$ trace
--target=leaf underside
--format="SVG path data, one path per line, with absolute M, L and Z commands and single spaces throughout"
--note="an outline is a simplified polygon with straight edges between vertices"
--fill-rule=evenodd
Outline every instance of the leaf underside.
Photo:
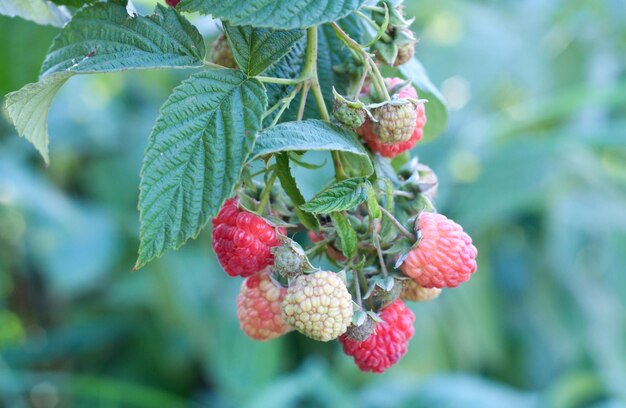
M 42 66 L 39 82 L 27 85 L 15 92 L 8 94 L 5 102 L 9 116 L 19 133 L 31 141 L 48 163 L 48 136 L 46 120 L 48 109 L 57 91 L 73 74 L 101 73 L 137 69 L 201 67 L 205 49 L 203 39 L 194 26 L 172 9 L 158 5 L 154 14 L 148 17 L 138 16 L 129 16 L 124 6 L 113 3 L 98 3 L 80 10 L 55 39 Z
M 310 119 L 298 122 L 286 122 L 264 130 L 258 135 L 256 144 L 250 160 L 272 153 L 294 151 L 340 151 L 352 156 L 362 175 L 366 176 L 372 174 L 373 170 L 368 151 L 364 147 L 353 132 L 341 127 L 316 119 Z
M 308 202 L 300 206 L 302 210 L 316 214 L 328 214 L 334 212 L 349 210 L 364 202 L 368 197 L 364 183 L 364 179 L 360 178 L 349 179 L 338 182 L 332 185 L 319 193 Z

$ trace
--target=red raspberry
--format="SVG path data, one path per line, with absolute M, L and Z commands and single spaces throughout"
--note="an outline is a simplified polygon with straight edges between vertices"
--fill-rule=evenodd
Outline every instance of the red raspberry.
M 215 219 L 213 217 L 213 248 L 221 265 L 230 276 L 248 277 L 273 264 L 272 248 L 280 245 L 276 229 L 259 216 L 239 209 L 237 199 L 233 198 L 226 201 Z
M 470 236 L 464 232 L 460 225 L 440 214 L 426 212 L 422 212 L 416 222 L 416 227 L 420 232 L 422 237 L 416 248 L 412 249 L 400 267 L 403 272 L 421 286 L 427 288 L 455 287 L 468 280 L 477 267 L 476 261 L 477 251 Z
M 409 139 L 405 141 L 396 143 L 384 143 L 379 136 L 379 132 L 377 132 L 376 125 L 368 117 L 362 126 L 357 129 L 357 133 L 365 140 L 371 150 L 379 153 L 385 157 L 393 157 L 403 152 L 412 148 L 423 136 L 423 128 L 427 121 L 424 104 L 420 103 L 415 107 L 416 116 L 415 123 L 415 127 Z M 392 95 L 392 98 L 401 99 L 406 98 L 413 99 L 417 99 L 417 93 L 413 87 L 408 86 L 400 89 Z M 388 88 L 392 89 L 405 81 L 400 78 L 386 78 L 385 81 Z
M 170 6 L 174 8 L 175 8 L 180 1 L 181 0 L 166 0 L 166 3 Z
M 408 343 L 414 333 L 413 323 L 414 315 L 412 311 L 406 307 L 403 301 L 398 299 L 381 311 L 380 316 L 382 322 L 377 323 L 375 330 L 365 341 L 359 342 L 352 340 L 345 334 L 339 337 L 345 353 L 353 357 L 360 370 L 381 373 L 399 361 L 407 351 Z
M 257 340 L 267 340 L 282 336 L 292 330 L 289 326 L 283 322 L 281 315 L 281 303 L 285 296 L 287 289 L 276 286 L 270 277 L 269 272 L 262 272 L 245 279 L 242 284 L 240 293 L 237 298 L 237 314 L 242 331 L 248 336 Z

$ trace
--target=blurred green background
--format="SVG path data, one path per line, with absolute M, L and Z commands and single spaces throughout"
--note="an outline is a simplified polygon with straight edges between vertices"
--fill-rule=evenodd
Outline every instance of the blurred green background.
M 49 119 L 52 164 L 47 170 L 33 148 L 16 134 L 5 118 L 0 118 L 0 406 L 15 407 L 488 407 L 626 407 L 626 8 L 622 0 L 406 0 L 408 13 L 416 16 L 414 27 L 420 38 L 416 53 L 450 102 L 450 125 L 439 139 L 414 149 L 420 160 L 432 166 L 441 179 L 437 208 L 465 226 L 479 248 L 479 271 L 469 282 L 428 304 L 413 305 L 416 332 L 406 357 L 384 375 L 361 374 L 336 343 L 320 344 L 295 334 L 267 343 L 252 342 L 238 330 L 234 301 L 241 281 L 225 277 L 211 251 L 209 230 L 177 252 L 170 252 L 139 272 L 131 273 L 138 245 L 138 175 L 146 140 L 161 103 L 188 73 L 167 71 L 77 77 L 68 82 L 53 105 Z M 0 16 L 0 95 L 35 81 L 46 50 L 58 30 Z M 210 34 L 211 24 L 198 19 L 200 30 Z M 143 11 L 153 7 L 154 1 L 138 2 Z M 304 189 L 310 193 L 317 187 L 312 180 Z

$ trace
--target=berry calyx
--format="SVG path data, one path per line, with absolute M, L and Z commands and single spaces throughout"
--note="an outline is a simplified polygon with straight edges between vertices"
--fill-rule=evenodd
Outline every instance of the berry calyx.
M 228 275 L 246 277 L 250 276 L 273 264 L 272 248 L 280 245 L 276 230 L 272 225 L 259 216 L 240 209 L 236 197 L 226 201 L 216 217 L 212 219 L 213 229 L 213 248 L 221 265 Z
M 354 341 L 361 342 L 366 340 L 374 331 L 376 327 L 376 323 L 370 316 L 366 316 L 363 322 L 359 325 L 351 324 L 348 328 L 345 334 L 346 337 Z
M 254 339 L 263 341 L 279 337 L 287 333 L 292 330 L 288 325 L 283 322 L 281 315 L 281 305 L 286 293 L 286 289 L 278 286 L 272 281 L 269 271 L 265 271 L 254 275 L 245 279 L 241 286 L 240 292 L 237 298 L 237 316 L 239 320 L 242 331 L 248 336 Z
M 421 238 L 416 247 L 410 250 L 400 267 L 403 272 L 421 286 L 427 288 L 455 287 L 468 280 L 477 267 L 476 261 L 477 251 L 470 236 L 464 232 L 461 226 L 443 215 L 429 212 L 422 212 L 416 221 L 416 229 L 420 232 Z
M 381 310 L 380 317 L 382 321 L 377 323 L 374 331 L 365 341 L 358 342 L 343 334 L 339 339 L 345 353 L 353 358 L 360 370 L 381 373 L 399 361 L 406 352 L 408 347 L 408 343 L 414 333 L 413 323 L 414 315 L 400 299 Z
M 334 339 L 345 332 L 352 319 L 353 313 L 352 299 L 342 279 L 333 272 L 323 271 L 308 275 L 301 275 L 291 282 L 282 305 L 282 314 L 283 320 L 303 334 L 315 340 L 327 342 Z
M 335 103 L 334 106 L 333 113 L 336 120 L 342 124 L 350 128 L 357 128 L 361 126 L 365 121 L 366 117 L 366 113 L 363 109 L 357 108 L 352 107 L 347 104 L 343 103 Z
M 272 252 L 274 256 L 274 262 L 273 271 L 286 279 L 294 278 L 312 269 L 312 267 L 302 247 L 296 242 L 288 238 L 284 238 L 281 245 L 272 249 Z
M 407 279 L 409 280 L 404 281 L 401 293 L 400 298 L 407 301 L 420 302 L 424 302 L 432 300 L 438 297 L 441 293 L 442 289 L 434 287 L 432 288 L 425 288 L 421 286 L 411 279 Z

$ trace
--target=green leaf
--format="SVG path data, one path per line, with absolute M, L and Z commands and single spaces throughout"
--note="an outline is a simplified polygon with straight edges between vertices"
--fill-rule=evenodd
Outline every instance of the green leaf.
M 372 185 L 366 181 L 365 186 L 367 197 L 369 211 L 374 218 L 378 219 L 382 216 L 382 212 L 379 205 L 377 201 L 376 193 Z
M 278 61 L 293 48 L 293 47 L 304 35 L 304 31 L 299 29 L 295 30 L 274 30 L 270 29 L 256 28 L 249 26 L 234 26 L 225 22 L 223 26 L 233 53 L 235 59 L 243 71 L 249 76 L 259 75 L 269 67 Z
M 308 202 L 300 206 L 301 210 L 317 214 L 328 214 L 332 212 L 349 210 L 364 202 L 367 198 L 367 193 L 365 185 L 365 181 L 361 178 L 354 178 L 341 181 L 332 185 L 319 193 L 312 199 Z
M 320 120 L 311 119 L 298 122 L 286 122 L 264 130 L 258 136 L 254 151 L 250 158 L 252 160 L 271 153 L 294 151 L 341 151 L 354 156 L 362 175 L 366 176 L 372 174 L 373 168 L 368 153 L 353 132 L 340 127 Z
M 337 231 L 341 251 L 347 259 L 351 259 L 356 254 L 357 240 L 357 235 L 355 231 L 344 214 L 340 212 L 332 212 L 330 215 L 331 220 Z
M 90 4 L 100 1 L 98 0 L 49 0 L 52 2 L 58 5 L 66 5 L 72 7 L 80 7 L 86 4 Z
M 205 52 L 203 39 L 195 27 L 173 9 L 158 4 L 152 16 L 129 16 L 124 6 L 112 3 L 99 3 L 81 10 L 54 40 L 42 67 L 40 77 L 56 72 L 67 71 L 75 73 L 94 73 L 146 68 L 172 68 L 201 67 Z
M 6 107 L 10 118 L 21 136 L 26 137 L 40 152 L 47 164 L 48 160 L 48 136 L 46 120 L 49 107 L 57 91 L 74 74 L 98 73 L 145 68 L 184 68 L 201 66 L 205 48 L 202 37 L 194 27 L 174 10 L 158 5 L 155 14 L 148 17 L 138 16 L 129 16 L 124 6 L 112 3 L 99 3 L 80 10 L 55 39 L 43 64 L 39 82 L 28 85 L 6 96 Z
M 0 14 L 12 17 L 20 17 L 42 25 L 49 25 L 57 27 L 62 27 L 70 20 L 71 16 L 69 12 L 64 7 L 59 7 L 49 1 L 43 0 L 2 0 L 0 3 Z
M 289 162 L 289 156 L 285 153 L 280 154 L 276 155 L 276 171 L 282 187 L 286 194 L 288 195 L 295 207 L 295 212 L 298 218 L 305 227 L 311 230 L 319 230 L 319 224 L 316 217 L 302 210 L 298 207 L 306 202 L 298 187 L 296 181 L 291 172 Z
M 253 1 L 247 0 L 182 0 L 178 6 L 178 10 L 190 12 L 199 12 L 203 14 L 209 14 L 216 18 L 227 20 L 233 24 L 282 29 L 304 28 L 341 19 L 359 8 L 366 0 L 257 0 Z
M 177 249 L 188 239 L 197 235 L 211 217 L 215 215 L 225 200 L 231 196 L 240 176 L 243 165 L 252 149 L 267 102 L 264 87 L 258 80 L 247 78 L 241 71 L 225 69 L 202 71 L 193 75 L 174 90 L 161 109 L 161 113 L 151 134 L 141 172 L 140 197 L 139 207 L 141 224 L 139 257 L 135 268 L 139 268 L 168 249 Z
M 429 100 L 425 105 L 427 118 L 427 122 L 424 129 L 424 141 L 432 140 L 445 130 L 447 121 L 447 108 L 445 100 L 437 88 L 433 85 L 421 63 L 417 59 L 413 59 L 399 67 L 399 70 L 404 77 L 410 80 L 417 90 L 419 98 Z
M 14 124 L 19 135 L 25 137 L 40 153 L 46 164 L 49 164 L 48 144 L 47 121 L 48 111 L 54 97 L 58 91 L 71 75 L 59 73 L 47 77 L 36 83 L 28 84 L 19 90 L 8 94 L 5 99 L 5 106 L 10 119 Z

